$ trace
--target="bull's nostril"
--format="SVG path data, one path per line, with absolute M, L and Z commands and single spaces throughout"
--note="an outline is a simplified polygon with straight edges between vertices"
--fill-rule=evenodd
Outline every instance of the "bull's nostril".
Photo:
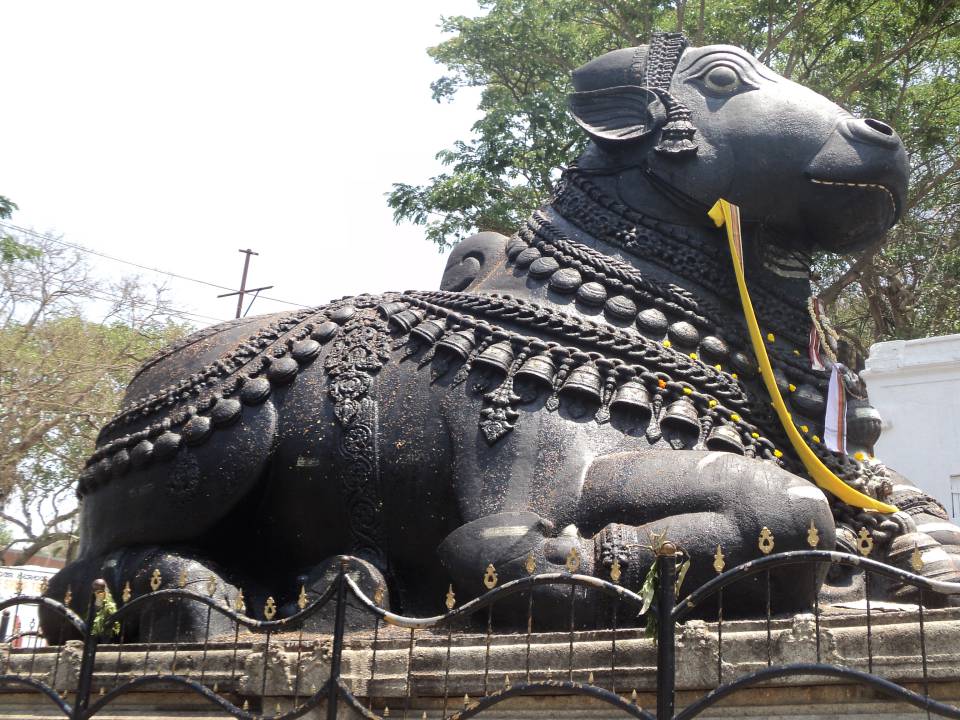
M 872 129 L 887 136 L 893 136 L 894 132 L 892 127 L 876 119 L 869 118 L 864 120 L 864 123 Z

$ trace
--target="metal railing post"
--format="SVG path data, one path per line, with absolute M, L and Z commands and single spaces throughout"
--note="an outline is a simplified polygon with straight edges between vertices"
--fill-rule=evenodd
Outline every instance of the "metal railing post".
M 657 720 L 672 720 L 674 713 L 675 691 L 675 638 L 673 612 L 675 603 L 676 557 L 677 548 L 672 542 L 664 542 L 658 550 L 656 559 L 658 579 L 657 604 Z
M 103 579 L 98 579 L 93 582 L 87 610 L 84 629 L 84 640 L 73 711 L 73 720 L 82 720 L 89 705 L 98 640 L 97 635 L 92 631 L 97 612 L 103 606 L 107 585 Z
M 346 596 L 346 574 L 347 562 L 346 558 L 341 558 L 337 584 L 334 633 L 327 703 L 327 720 L 336 720 L 337 716 L 339 695 L 338 689 L 341 666 L 341 660 L 345 622 Z

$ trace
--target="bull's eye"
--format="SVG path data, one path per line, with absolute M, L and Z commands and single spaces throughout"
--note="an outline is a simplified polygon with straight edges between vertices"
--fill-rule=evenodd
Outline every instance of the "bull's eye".
M 704 84 L 707 88 L 717 93 L 728 94 L 732 93 L 738 89 L 741 83 L 739 75 L 733 68 L 728 65 L 720 64 L 722 65 L 716 65 L 702 76 Z

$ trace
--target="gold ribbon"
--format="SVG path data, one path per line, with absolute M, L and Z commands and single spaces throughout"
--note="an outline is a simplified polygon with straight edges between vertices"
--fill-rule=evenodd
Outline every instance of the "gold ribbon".
M 739 208 L 725 200 L 719 199 L 708 214 L 718 228 L 725 226 L 742 306 L 752 345 L 760 366 L 761 375 L 779 420 L 796 452 L 807 471 L 818 486 L 849 505 L 885 513 L 897 512 L 897 508 L 858 491 L 846 483 L 827 468 L 809 447 L 795 426 L 777 385 L 745 281 L 740 223 Z

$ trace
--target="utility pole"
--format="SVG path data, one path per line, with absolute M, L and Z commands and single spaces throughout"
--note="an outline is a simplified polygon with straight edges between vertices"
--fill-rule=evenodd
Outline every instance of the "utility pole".
M 238 295 L 238 300 L 235 318 L 239 318 L 247 313 L 243 311 L 243 305 L 244 295 L 248 293 L 254 293 L 254 301 L 261 290 L 271 289 L 275 286 L 264 286 L 247 290 L 246 285 L 248 272 L 251 255 L 258 255 L 258 253 L 249 248 L 237 250 L 245 255 L 245 257 L 240 287 L 239 291 L 223 294 L 216 296 L 220 298 Z M 249 306 L 246 311 L 249 311 Z

